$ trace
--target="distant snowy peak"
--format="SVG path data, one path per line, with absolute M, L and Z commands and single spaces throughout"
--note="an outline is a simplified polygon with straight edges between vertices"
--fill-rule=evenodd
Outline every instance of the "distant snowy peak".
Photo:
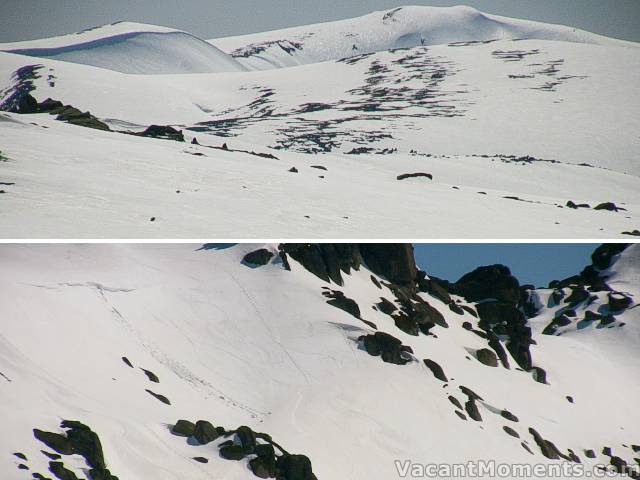
M 635 43 L 613 39 L 570 27 L 516 19 L 487 14 L 466 6 L 444 7 L 408 6 L 386 11 L 379 11 L 357 18 L 234 37 L 216 39 L 209 41 L 232 55 L 249 68 L 256 69 L 276 68 L 332 60 L 391 49 L 462 42 L 484 42 L 506 39 L 535 39 L 636 47 Z
M 124 73 L 139 74 L 215 73 L 245 70 L 240 63 L 214 46 L 188 33 L 164 27 L 127 22 L 119 22 L 72 34 L 46 39 L 5 44 L 0 44 L 0 50 L 36 57 L 43 57 L 104 68 Z

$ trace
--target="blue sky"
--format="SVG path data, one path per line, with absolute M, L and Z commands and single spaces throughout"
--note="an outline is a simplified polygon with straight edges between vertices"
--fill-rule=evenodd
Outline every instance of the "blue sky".
M 539 286 L 546 286 L 550 280 L 565 278 L 578 273 L 587 265 L 591 263 L 590 255 L 599 244 L 413 244 L 417 265 L 429 274 L 455 282 L 461 276 L 479 266 L 500 263 L 508 266 L 523 285 L 529 283 Z
M 211 38 L 263 31 L 358 16 L 377 10 L 384 10 L 404 5 L 447 6 L 465 4 L 489 13 L 567 25 L 614 37 L 640 42 L 640 0 L 184 0 L 180 2 L 169 0 L 0 0 L 0 42 L 24 40 L 73 32 L 90 27 L 125 20 L 162 25 L 185 30 L 204 38 Z

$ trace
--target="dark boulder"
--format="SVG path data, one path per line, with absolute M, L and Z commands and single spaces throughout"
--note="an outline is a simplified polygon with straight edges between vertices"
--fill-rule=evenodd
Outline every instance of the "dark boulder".
M 262 266 L 267 264 L 271 259 L 274 255 L 272 252 L 264 248 L 262 248 L 251 252 L 247 254 L 243 257 L 243 262 L 252 265 L 257 265 Z
M 584 320 L 591 322 L 594 321 L 601 320 L 604 316 L 600 314 L 599 313 L 588 310 L 584 312 Z
M 148 370 L 141 368 L 141 369 L 145 374 L 150 381 L 155 383 L 159 383 L 159 379 L 156 374 L 155 374 L 149 370 Z
M 198 420 L 194 427 L 193 435 L 200 444 L 203 445 L 207 444 L 219 438 L 219 434 L 213 425 L 209 421 L 203 420 Z
M 478 301 L 488 299 L 494 299 L 498 301 L 510 303 L 516 305 L 520 297 L 519 284 L 518 280 L 512 275 L 508 267 L 497 264 L 489 266 L 482 266 L 462 276 L 453 286 L 454 293 L 463 296 L 469 301 Z
M 520 438 L 519 434 L 509 426 L 503 426 L 503 430 L 508 434 L 513 437 L 518 438 Z
M 239 445 L 226 445 L 221 447 L 219 451 L 221 457 L 230 460 L 234 460 L 238 461 L 244 458 L 245 454 L 242 447 Z
M 190 437 L 194 435 L 195 429 L 195 424 L 187 420 L 181 419 L 176 422 L 176 423 L 172 428 L 172 433 L 179 436 Z
M 612 465 L 615 471 L 619 473 L 626 473 L 627 471 L 627 462 L 619 457 L 615 456 L 611 456 L 610 461 L 610 465 Z
M 51 99 L 52 98 L 48 98 L 42 102 L 38 104 L 38 108 L 39 112 L 48 113 L 54 110 L 63 108 L 63 103 L 59 101 Z
M 68 429 L 67 436 L 73 447 L 75 453 L 79 454 L 84 457 L 87 463 L 90 467 L 102 470 L 106 468 L 104 457 L 100 440 L 97 434 L 91 430 L 88 426 L 76 421 L 65 420 L 61 423 L 61 427 Z
M 62 456 L 61 455 L 45 451 L 46 450 L 40 450 L 41 453 L 49 458 L 53 460 L 58 460 L 62 458 Z
M 267 478 L 274 477 L 276 470 L 276 457 L 273 445 L 269 444 L 257 444 L 254 449 L 254 452 L 258 457 L 253 459 L 248 463 L 253 473 L 260 478 Z
M 616 321 L 616 317 L 613 315 L 609 314 L 603 316 L 596 328 L 603 328 L 614 323 Z
M 310 459 L 303 455 L 291 454 L 293 455 L 284 455 L 278 458 L 277 463 L 277 467 L 283 480 L 315 480 Z
M 148 127 L 142 132 L 138 134 L 142 136 L 184 142 L 184 136 L 182 131 L 178 130 L 173 127 L 169 126 L 156 125 L 152 125 Z
M 583 285 L 576 287 L 572 289 L 571 294 L 564 300 L 568 303 L 576 304 L 584 301 L 589 298 L 589 293 Z
M 118 480 L 118 477 L 112 475 L 108 469 L 93 468 L 89 470 L 89 476 L 90 480 Z
M 365 350 L 372 356 L 381 356 L 382 360 L 388 363 L 392 363 L 400 365 L 405 365 L 411 360 L 406 357 L 406 352 L 410 351 L 410 347 L 404 346 L 400 340 L 384 332 L 375 332 L 377 333 L 359 337 L 359 340 L 363 342 Z
M 574 209 L 583 208 L 587 208 L 591 207 L 587 204 L 577 204 L 570 200 L 566 203 L 566 207 Z
M 476 421 L 482 421 L 482 417 L 477 406 L 476 402 L 474 398 L 469 398 L 469 399 L 465 404 L 465 410 L 466 410 L 469 417 Z
M 381 297 L 381 301 L 378 303 L 376 305 L 380 311 L 388 315 L 390 315 L 397 310 L 397 308 L 393 303 L 386 299 Z
M 449 395 L 448 398 L 451 403 L 456 407 L 461 410 L 463 409 L 463 407 L 459 400 L 455 397 L 451 395 Z
M 418 290 L 426 292 L 447 304 L 452 301 L 448 291 L 448 282 L 443 281 L 434 277 L 426 278 L 426 273 L 418 270 L 417 277 Z
M 127 365 L 132 368 L 134 368 L 132 364 L 128 358 L 124 356 L 123 355 L 122 360 L 126 365 Z
M 460 306 L 453 302 L 450 302 L 448 305 L 449 309 L 454 313 L 458 315 L 464 315 L 464 311 Z
M 418 336 L 420 331 L 417 324 L 414 320 L 409 317 L 405 315 L 397 315 L 393 316 L 394 322 L 397 328 L 410 335 Z
M 592 264 L 599 270 L 604 270 L 610 267 L 612 258 L 626 249 L 630 244 L 615 243 L 613 244 L 603 244 L 595 249 L 591 256 Z
M 36 99 L 29 93 L 25 92 L 17 99 L 17 103 L 14 110 L 14 113 L 25 114 L 31 114 L 38 113 L 38 103 Z
M 62 462 L 57 462 L 53 461 L 49 463 L 49 470 L 60 480 L 78 480 L 77 476 L 70 470 L 66 469 Z
M 250 427 L 246 426 L 240 426 L 236 431 L 236 436 L 237 442 L 242 446 L 244 454 L 249 454 L 253 453 L 256 445 L 256 435 Z
M 275 460 L 274 462 L 274 466 L 268 465 L 263 458 L 259 457 L 255 457 L 249 461 L 249 467 L 254 475 L 259 478 L 269 478 L 274 477 L 275 471 Z
M 493 351 L 488 349 L 481 349 L 476 351 L 476 358 L 482 363 L 488 366 L 493 367 L 498 367 L 498 362 L 497 357 Z
M 435 308 L 419 297 L 414 297 L 420 302 L 414 303 L 410 301 L 403 302 L 403 311 L 415 321 L 419 326 L 423 324 L 434 324 L 448 329 L 448 325 L 443 315 Z
M 533 317 L 537 315 L 539 308 L 537 297 L 534 293 L 535 291 L 535 287 L 530 285 L 520 286 L 520 299 L 518 305 L 522 310 L 527 318 Z
M 90 128 L 107 131 L 111 130 L 106 124 L 98 119 L 89 112 L 83 112 L 76 108 L 68 105 L 61 108 L 57 108 L 50 111 L 51 114 L 57 114 L 56 119 L 62 121 L 75 125 Z
M 34 437 L 42 442 L 50 448 L 60 454 L 66 455 L 70 455 L 74 453 L 73 445 L 66 436 L 52 432 L 42 431 L 38 429 L 33 429 Z
M 520 310 L 508 302 L 498 302 L 492 301 L 478 304 L 476 308 L 480 319 L 479 326 L 487 333 L 490 347 L 496 351 L 504 366 L 508 368 L 507 356 L 501 352 L 502 348 L 499 340 L 491 334 L 508 336 L 507 348 L 523 370 L 529 370 L 531 366 L 531 356 L 529 348 L 532 342 L 531 329 L 527 326 L 526 319 Z
M 538 383 L 547 384 L 547 375 L 545 370 L 540 367 L 532 367 L 531 370 L 532 371 L 534 380 L 538 382 Z
M 431 180 L 433 178 L 432 174 L 420 172 L 416 172 L 418 173 L 409 173 L 401 174 L 397 176 L 397 180 L 403 180 L 409 178 L 417 178 L 422 177 L 427 178 Z
M 617 292 L 610 292 L 608 295 L 608 300 L 609 308 L 614 311 L 621 310 L 628 308 L 633 302 L 631 298 L 621 293 Z
M 500 412 L 500 415 L 504 418 L 508 420 L 513 422 L 517 422 L 519 421 L 517 417 L 507 410 L 505 409 Z
M 424 359 L 423 362 L 431 371 L 436 378 L 444 382 L 449 382 L 441 366 L 436 362 L 430 359 Z
M 148 389 L 145 389 L 145 391 L 158 400 L 167 405 L 171 405 L 171 403 L 169 399 L 165 396 L 160 394 L 158 394 Z
M 565 296 L 565 292 L 561 289 L 556 289 L 552 292 L 551 296 L 554 305 L 559 305 L 562 300 Z
M 487 329 L 485 334 L 489 345 L 493 350 L 496 354 L 502 364 L 505 368 L 509 369 L 510 367 L 508 356 L 500 340 L 496 334 L 491 329 Z M 473 329 L 473 332 L 481 336 L 479 331 Z
M 529 433 L 533 436 L 535 441 L 539 447 L 543 455 L 548 458 L 554 460 L 561 458 L 561 454 L 555 445 L 551 441 L 545 440 L 534 428 L 529 428 Z
M 361 313 L 358 304 L 352 299 L 345 296 L 343 292 L 330 290 L 323 292 L 324 296 L 330 299 L 326 301 L 330 305 L 340 309 L 348 313 L 356 318 L 361 319 Z
M 612 202 L 603 202 L 605 203 L 601 203 L 594 207 L 594 210 L 602 210 L 613 211 L 617 212 L 620 208 L 616 206 L 616 204 Z
M 566 326 L 571 324 L 573 322 L 568 314 L 570 312 L 566 312 L 561 314 L 553 320 L 559 326 Z M 571 317 L 575 317 L 575 311 L 573 316 Z
M 476 318 L 478 318 L 478 314 L 476 310 L 475 310 L 471 307 L 467 305 L 461 305 L 460 307 L 465 311 L 471 315 Z

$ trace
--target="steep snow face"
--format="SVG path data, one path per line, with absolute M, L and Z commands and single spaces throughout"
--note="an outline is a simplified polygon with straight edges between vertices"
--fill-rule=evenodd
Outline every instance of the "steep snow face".
M 95 66 L 124 73 L 139 74 L 209 73 L 245 70 L 238 62 L 215 47 L 192 35 L 172 29 L 141 24 L 123 22 L 69 35 L 48 39 L 7 44 L 0 44 L 0 50 L 36 57 L 40 57 Z
M 252 69 L 268 69 L 344 58 L 385 50 L 463 42 L 482 42 L 509 39 L 531 39 L 564 41 L 602 45 L 637 47 L 636 43 L 617 40 L 569 27 L 516 19 L 487 14 L 466 6 L 444 7 L 408 6 L 386 11 L 379 11 L 357 18 L 254 34 L 209 40 L 215 45 L 234 56 L 243 64 Z
M 634 244 L 621 253 L 617 259 L 605 273 L 607 277 L 607 283 L 617 290 L 631 294 L 636 298 L 640 298 L 640 244 Z
M 612 256 L 608 268 L 596 269 L 599 280 L 593 284 L 581 285 L 581 281 L 573 282 L 569 279 L 569 285 L 559 285 L 554 289 L 539 289 L 533 292 L 538 311 L 528 321 L 536 333 L 548 339 L 549 335 L 569 341 L 576 341 L 586 345 L 606 358 L 615 359 L 624 364 L 629 359 L 633 362 L 637 357 L 637 347 L 640 342 L 640 312 L 638 300 L 640 296 L 640 244 L 632 244 L 621 252 Z
M 398 313 L 401 306 L 391 285 L 364 267 L 342 275 L 344 286 L 322 281 L 289 257 L 290 272 L 276 255 L 262 268 L 242 262 L 245 254 L 263 245 L 4 245 L 0 247 L 0 297 L 4 317 L 0 341 L 0 410 L 4 413 L 0 441 L 0 469 L 7 480 L 23 480 L 27 474 L 15 467 L 22 462 L 33 473 L 48 474 L 47 448 L 33 437 L 32 428 L 58 432 L 61 419 L 82 421 L 99 434 L 108 468 L 121 478 L 208 479 L 248 480 L 254 478 L 245 459 L 238 462 L 220 458 L 217 447 L 224 437 L 205 445 L 169 432 L 178 419 L 205 419 L 229 429 L 244 425 L 269 434 L 289 452 L 308 455 L 318 479 L 398 479 L 394 459 L 425 463 L 465 463 L 471 459 L 494 459 L 499 463 L 560 464 L 545 457 L 529 429 L 534 429 L 566 456 L 571 448 L 587 469 L 610 462 L 612 454 L 633 464 L 633 446 L 640 443 L 637 430 L 640 361 L 636 341 L 625 334 L 627 326 L 606 331 L 622 348 L 630 343 L 637 348 L 623 359 L 593 341 L 602 331 L 585 332 L 572 338 L 534 334 L 533 363 L 547 371 L 547 384 L 538 383 L 509 356 L 511 368 L 487 366 L 476 359 L 478 349 L 489 348 L 478 332 L 475 306 L 453 295 L 454 302 L 467 308 L 456 314 L 441 300 L 426 293 L 416 294 L 442 314 L 445 324 L 433 326 L 428 334 L 411 335 L 397 328 L 393 317 L 382 312 L 379 304 L 384 297 Z M 411 349 L 406 366 L 389 363 L 367 353 L 358 338 L 377 331 L 393 335 Z M 363 321 L 326 303 L 329 290 L 339 291 L 358 305 Z M 87 466 L 79 455 L 63 455 L 64 465 L 84 479 Z M 422 360 L 427 359 L 440 365 L 448 381 L 438 380 Z M 621 315 L 628 325 L 639 323 L 638 309 L 629 309 Z M 476 405 L 480 420 L 470 419 L 467 401 Z M 459 387 L 469 388 L 483 399 L 471 401 Z M 166 396 L 171 405 L 164 404 L 144 390 Z M 638 249 L 624 253 L 637 263 Z M 631 265 L 620 278 L 639 273 Z M 152 372 L 160 382 L 152 382 L 141 369 Z M 27 461 L 11 456 L 15 451 L 26 455 Z M 196 456 L 208 459 L 207 465 L 192 460 Z M 595 459 L 587 458 L 584 450 L 594 450 Z M 506 434 L 505 425 L 521 438 Z

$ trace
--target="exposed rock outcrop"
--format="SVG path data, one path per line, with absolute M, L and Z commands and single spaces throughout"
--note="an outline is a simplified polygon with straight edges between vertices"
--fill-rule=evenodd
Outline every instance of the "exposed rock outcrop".
M 372 356 L 380 356 L 384 362 L 400 365 L 404 365 L 410 362 L 412 358 L 408 354 L 413 352 L 410 347 L 402 345 L 401 341 L 395 337 L 383 332 L 376 332 L 376 333 L 359 337 L 358 340 L 363 342 L 365 350 Z

